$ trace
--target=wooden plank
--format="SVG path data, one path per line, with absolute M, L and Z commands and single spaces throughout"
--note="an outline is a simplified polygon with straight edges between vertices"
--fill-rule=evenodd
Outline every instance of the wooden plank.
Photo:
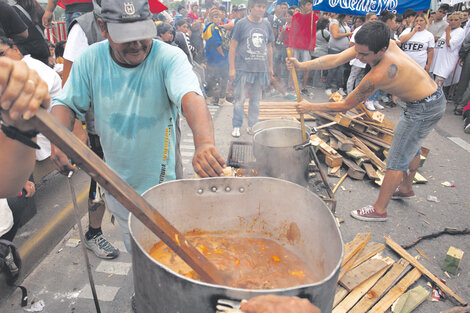
M 334 137 L 330 137 L 329 144 L 333 149 L 338 150 L 339 148 L 338 144 L 338 140 Z
M 398 260 L 392 267 L 373 287 L 348 313 L 363 313 L 368 311 L 370 307 L 372 307 L 386 292 L 407 269 L 409 265 L 409 262 L 403 259 Z
M 370 259 L 369 259 L 358 266 L 356 268 L 352 269 L 348 272 L 339 280 L 339 284 L 345 288 L 349 291 L 351 291 L 358 286 L 375 274 L 380 271 L 387 266 L 387 264 L 382 257 L 375 257 Z
M 184 237 L 177 229 L 146 200 L 83 143 L 67 129 L 45 109 L 39 108 L 36 114 L 31 120 L 36 129 L 42 133 L 55 145 L 59 148 L 82 169 L 86 172 L 137 218 L 190 266 L 197 273 L 206 281 L 221 284 L 227 283 L 225 273 L 216 268 L 207 258 L 188 241 Z
M 366 238 L 366 239 L 361 242 L 357 246 L 354 251 L 349 251 L 351 255 L 348 255 L 348 258 L 344 257 L 338 278 L 338 281 L 346 274 L 355 262 L 358 257 L 364 248 L 370 238 L 372 234 L 368 233 L 369 234 Z M 361 237 L 363 237 L 363 234 L 361 234 Z M 346 251 L 346 246 L 345 249 Z
M 316 135 L 311 135 L 310 138 L 314 145 L 318 145 L 320 149 L 320 150 L 325 156 L 325 162 L 328 166 L 333 167 L 341 166 L 343 161 L 343 157 L 335 150 L 332 148 L 324 141 Z
M 329 129 L 330 133 L 338 140 L 339 149 L 346 152 L 351 150 L 353 148 L 354 144 L 350 139 L 339 131 L 335 129 Z
M 341 265 L 342 266 L 352 258 L 355 253 L 359 250 L 360 246 L 364 243 L 364 247 L 368 242 L 372 235 L 372 233 L 358 233 L 353 240 L 349 242 L 344 245 L 344 256 L 343 261 Z
M 353 136 L 352 139 L 356 146 L 360 148 L 367 156 L 380 170 L 384 171 L 386 170 L 386 166 L 384 162 L 379 158 L 360 140 L 357 137 Z
M 367 157 L 367 155 L 363 152 L 353 147 L 350 151 L 346 152 L 346 155 L 355 160 Z
M 349 292 L 343 287 L 339 285 L 337 285 L 335 292 L 334 302 L 333 304 L 333 308 L 337 306 L 338 304 L 339 303 L 347 296 Z
M 370 178 L 368 179 L 375 180 L 379 179 L 381 178 L 377 175 L 376 171 L 370 163 L 363 163 L 363 167 L 364 167 L 366 171 L 366 175 Z
M 362 263 L 375 255 L 381 251 L 385 248 L 385 245 L 381 243 L 372 242 L 368 242 L 364 248 L 358 256 L 358 257 L 354 263 L 351 268 L 352 269 L 356 267 Z
M 410 272 L 382 298 L 375 306 L 373 306 L 370 312 L 381 313 L 385 312 L 392 305 L 394 301 L 398 299 L 408 288 L 410 286 L 421 277 L 421 272 L 416 268 L 415 268 Z
M 337 178 L 341 177 L 341 166 L 336 166 L 338 167 L 328 167 L 328 175 L 330 176 L 339 177 Z
M 436 284 L 445 294 L 459 302 L 459 303 L 464 306 L 468 304 L 464 299 L 459 296 L 446 285 L 443 283 L 434 275 L 428 270 L 417 260 L 413 257 L 405 250 L 398 244 L 392 240 L 389 236 L 385 236 L 386 244 L 402 257 L 412 264 L 417 269 Z
M 343 162 L 348 168 L 348 175 L 352 178 L 357 180 L 361 180 L 363 179 L 365 175 L 365 171 L 354 162 L 345 158 L 344 157 Z
M 346 312 L 350 309 L 368 292 L 385 273 L 390 267 L 394 262 L 392 258 L 387 258 L 386 267 L 376 273 L 352 291 L 333 309 L 332 313 L 342 313 Z

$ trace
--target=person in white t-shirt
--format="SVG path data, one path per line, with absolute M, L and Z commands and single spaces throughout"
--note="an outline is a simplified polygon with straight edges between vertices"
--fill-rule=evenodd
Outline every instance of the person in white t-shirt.
M 38 73 L 40 78 L 44 80 L 47 84 L 49 93 L 52 98 L 56 97 L 62 89 L 62 83 L 59 75 L 51 68 L 42 62 L 31 57 L 31 55 L 23 55 L 14 43 L 9 39 L 5 37 L 0 37 L 0 45 L 5 46 L 6 49 L 4 55 L 12 59 L 25 62 L 29 68 L 34 70 Z M 38 134 L 37 139 L 37 143 L 40 147 L 40 149 L 36 151 L 36 160 L 41 161 L 47 158 L 51 155 L 51 145 L 49 140 L 42 134 Z
M 351 71 L 347 83 L 347 91 L 349 95 L 359 84 L 366 73 L 366 64 L 362 62 L 356 58 L 349 62 L 351 66 Z M 380 105 L 376 97 L 372 96 L 364 102 L 368 110 L 373 111 L 376 109 L 383 109 L 383 106 Z M 378 16 L 374 13 L 370 12 L 366 14 L 365 23 L 378 20 Z M 362 25 L 355 29 L 349 43 L 350 48 L 355 45 L 355 36 L 357 32 L 361 29 Z
M 433 60 L 430 70 L 435 76 L 435 81 L 439 86 L 443 86 L 444 82 L 455 69 L 458 59 L 458 52 L 464 40 L 465 31 L 460 26 L 461 21 L 459 13 L 454 13 L 448 16 L 447 20 L 449 24 L 441 38 L 436 42 Z
M 422 14 L 417 15 L 414 22 L 414 26 L 411 28 L 406 28 L 399 37 L 401 44 L 402 42 L 401 49 L 422 67 L 428 72 L 432 63 L 435 43 L 433 34 L 426 30 L 427 22 L 424 14 Z

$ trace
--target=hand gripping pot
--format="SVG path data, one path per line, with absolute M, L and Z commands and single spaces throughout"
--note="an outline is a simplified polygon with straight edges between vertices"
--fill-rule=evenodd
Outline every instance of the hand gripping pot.
M 343 254 L 343 243 L 333 215 L 321 199 L 315 194 L 296 184 L 278 179 L 258 177 L 252 178 L 219 178 L 181 180 L 160 184 L 146 191 L 143 196 L 167 219 L 183 234 L 196 228 L 206 231 L 231 231 L 252 237 L 265 237 L 275 240 L 286 248 L 291 250 L 314 267 L 319 277 L 318 282 L 281 289 L 248 290 L 207 283 L 190 279 L 173 271 L 154 260 L 148 253 L 153 245 L 160 240 L 132 215 L 129 221 L 132 244 L 132 251 L 136 308 L 138 313 L 200 313 L 215 312 L 217 300 L 221 298 L 236 300 L 249 299 L 258 295 L 273 294 L 307 298 L 325 313 L 331 312 L 338 275 Z M 292 243 L 288 242 L 286 232 L 292 222 L 300 229 L 300 239 Z

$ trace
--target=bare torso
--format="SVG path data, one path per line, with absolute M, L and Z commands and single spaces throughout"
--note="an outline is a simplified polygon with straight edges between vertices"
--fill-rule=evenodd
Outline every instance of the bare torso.
M 398 97 L 404 101 L 414 101 L 423 99 L 432 94 L 436 91 L 437 87 L 436 83 L 432 80 L 428 73 L 399 48 L 395 43 L 391 41 L 390 45 L 381 61 L 375 66 L 371 70 L 363 79 L 368 80 L 374 85 L 375 89 L 379 89 Z

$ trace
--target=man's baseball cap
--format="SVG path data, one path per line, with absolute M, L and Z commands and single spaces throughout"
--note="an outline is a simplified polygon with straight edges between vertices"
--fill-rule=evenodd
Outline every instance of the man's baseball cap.
M 248 9 L 247 8 L 245 4 L 241 4 L 239 5 L 238 6 L 238 11 L 244 10 Z
M 148 0 L 102 0 L 102 8 L 100 17 L 106 22 L 109 34 L 112 40 L 117 43 L 121 43 L 154 38 L 156 35 L 156 28 L 149 10 Z

